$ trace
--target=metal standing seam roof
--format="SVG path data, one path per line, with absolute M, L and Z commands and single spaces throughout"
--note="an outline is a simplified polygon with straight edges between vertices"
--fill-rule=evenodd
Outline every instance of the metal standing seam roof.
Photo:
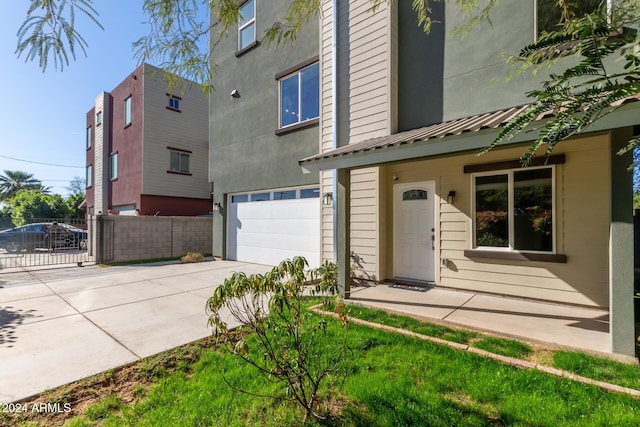
M 300 165 L 320 160 L 369 151 L 434 139 L 458 135 L 469 132 L 475 132 L 485 129 L 494 129 L 504 126 L 512 119 L 532 106 L 533 104 L 522 105 L 496 111 L 453 120 L 435 124 L 425 127 L 402 132 L 386 136 L 378 137 L 345 146 L 305 158 L 299 161 Z M 611 105 L 615 107 L 631 101 L 640 101 L 640 93 L 616 102 Z M 539 115 L 537 120 L 552 116 L 554 112 L 550 112 Z

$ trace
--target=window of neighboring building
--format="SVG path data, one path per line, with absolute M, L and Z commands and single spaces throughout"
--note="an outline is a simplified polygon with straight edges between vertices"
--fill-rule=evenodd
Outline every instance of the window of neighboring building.
M 131 124 L 131 119 L 132 121 L 131 114 L 131 95 L 124 100 L 124 125 L 127 126 Z
M 96 126 L 100 126 L 102 122 L 102 112 L 98 112 L 96 115 Z
M 492 172 L 475 175 L 473 179 L 474 188 L 473 193 L 475 210 L 474 223 L 475 248 L 499 248 L 509 250 L 547 252 L 554 252 L 554 235 L 555 231 L 554 216 L 553 178 L 554 174 L 554 167 L 544 167 Z
M 190 173 L 190 153 L 186 152 L 176 151 L 170 151 L 170 171 L 177 172 L 186 173 Z
M 301 189 L 300 192 L 300 197 L 301 199 L 306 198 L 319 198 L 320 196 L 320 192 L 319 188 L 310 188 L 306 189 Z
M 550 32 L 558 30 L 562 17 L 562 10 L 558 5 L 558 0 L 535 0 L 536 10 L 536 33 L 538 36 L 543 32 Z M 601 4 L 602 0 L 582 0 L 578 1 L 572 1 L 566 3 L 571 14 L 576 17 L 581 17 L 596 10 L 599 5 Z
M 92 180 L 93 176 L 92 171 L 92 165 L 88 165 L 86 169 L 86 187 L 88 188 L 92 186 Z
M 315 63 L 279 80 L 280 108 L 280 128 L 315 119 L 319 117 L 319 64 Z
M 113 180 L 117 179 L 118 175 L 118 152 L 111 154 L 109 158 L 109 180 Z
M 176 96 L 167 94 L 169 98 L 168 99 L 168 108 L 172 110 L 180 111 L 180 104 L 181 98 Z
M 91 148 L 92 144 L 92 127 L 90 126 L 88 126 L 86 130 L 86 146 L 87 150 Z
M 256 22 L 255 15 L 255 0 L 250 0 L 240 7 L 240 19 L 238 25 L 238 49 L 241 50 L 247 47 L 256 40 L 255 33 L 256 35 L 255 26 Z

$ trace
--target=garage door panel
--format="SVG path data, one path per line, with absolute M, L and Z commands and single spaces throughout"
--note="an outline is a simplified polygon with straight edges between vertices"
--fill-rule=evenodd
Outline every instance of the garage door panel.
M 228 259 L 271 265 L 275 265 L 284 259 L 296 256 L 304 256 L 312 267 L 318 266 L 320 262 L 320 198 L 310 198 L 308 199 L 295 199 L 237 203 L 230 203 L 228 226 Z
M 317 229 L 309 226 L 316 223 L 312 220 L 306 220 L 294 219 L 290 220 L 278 219 L 243 219 L 237 221 L 234 227 L 237 230 L 242 232 L 241 234 L 249 233 L 262 234 L 295 235 L 314 236 L 318 234 L 319 224 Z
M 319 245 L 319 240 L 318 236 L 279 235 L 275 239 L 273 234 L 263 233 L 241 233 L 237 240 L 237 246 L 258 247 L 280 249 L 297 248 L 300 250 L 305 250 L 315 244 Z

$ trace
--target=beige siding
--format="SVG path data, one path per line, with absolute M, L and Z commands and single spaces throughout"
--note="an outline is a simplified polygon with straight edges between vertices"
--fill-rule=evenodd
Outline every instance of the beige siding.
M 109 134 L 105 135 L 105 129 L 109 129 L 111 125 L 109 115 L 108 105 L 110 95 L 106 92 L 102 92 L 96 97 L 95 104 L 95 111 L 103 113 L 103 122 L 101 126 L 94 126 L 94 156 L 92 168 L 93 168 L 93 180 L 92 184 L 94 188 L 94 211 L 96 214 L 101 212 L 106 214 L 108 207 L 108 186 L 107 175 L 109 148 Z
M 383 3 L 375 14 L 370 11 L 371 5 L 368 0 L 357 0 L 348 2 L 340 2 L 337 13 L 338 19 L 338 125 L 338 145 L 354 144 L 369 138 L 388 135 L 396 129 L 395 117 L 397 52 L 390 28 L 397 28 L 396 6 Z M 351 186 L 351 248 L 356 275 L 371 280 L 380 280 L 384 275 L 384 267 L 381 262 L 382 242 L 387 238 L 383 235 L 384 226 L 380 221 L 381 204 L 384 199 L 380 184 L 380 171 L 378 167 L 352 171 Z M 323 2 L 320 37 L 322 63 L 320 137 L 320 152 L 332 149 L 333 140 L 332 71 L 332 30 L 333 12 L 330 2 Z M 324 259 L 333 259 L 332 207 L 324 207 L 322 215 L 322 255 Z M 322 174 L 322 193 L 333 191 L 332 174 L 328 171 Z
M 479 158 L 474 154 L 390 166 L 383 168 L 388 176 L 396 175 L 399 180 L 385 179 L 387 196 L 393 193 L 393 184 L 434 180 L 440 197 L 437 212 L 439 258 L 449 258 L 449 266 L 442 266 L 438 259 L 439 270 L 436 274 L 437 285 L 455 288 L 569 303 L 604 307 L 608 306 L 609 182 L 608 156 L 610 142 L 607 133 L 564 142 L 557 147 L 555 153 L 566 153 L 566 163 L 555 167 L 555 190 L 556 252 L 567 255 L 567 263 L 529 262 L 492 259 L 466 258 L 463 250 L 472 248 L 472 175 L 463 173 L 463 165 L 517 159 L 522 153 L 523 147 L 493 151 Z M 386 258 L 386 268 L 391 278 L 393 270 L 393 255 L 390 251 Z M 446 196 L 450 190 L 456 191 L 456 202 L 452 205 L 446 202 Z M 393 224 L 393 209 L 390 205 L 386 207 L 387 222 Z M 386 234 L 387 242 L 393 242 L 393 230 L 390 225 Z
M 162 75 L 158 73 L 153 75 L 145 74 L 144 80 L 143 180 L 142 194 L 209 199 L 210 198 L 208 180 L 208 106 L 206 98 L 197 86 L 175 89 L 175 95 L 180 97 L 180 113 L 168 109 L 167 83 L 162 80 Z M 170 151 L 167 147 L 191 151 L 190 158 L 190 176 L 169 173 Z M 145 65 L 145 72 L 155 68 Z

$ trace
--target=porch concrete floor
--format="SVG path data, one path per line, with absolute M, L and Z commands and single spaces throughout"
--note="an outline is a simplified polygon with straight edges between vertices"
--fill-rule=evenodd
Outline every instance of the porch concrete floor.
M 527 341 L 600 353 L 610 353 L 609 322 L 609 314 L 607 310 L 571 306 L 520 299 L 439 288 L 429 288 L 426 292 L 404 289 L 394 288 L 387 284 L 368 287 L 352 287 L 351 301 L 366 306 L 383 309 L 401 314 L 406 314 L 442 323 L 510 336 Z

